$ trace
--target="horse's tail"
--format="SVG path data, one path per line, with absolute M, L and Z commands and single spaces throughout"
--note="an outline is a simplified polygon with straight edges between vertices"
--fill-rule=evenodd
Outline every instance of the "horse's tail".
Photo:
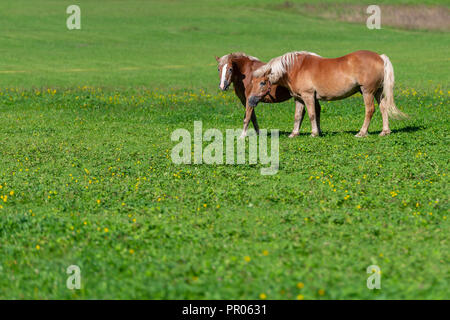
M 386 108 L 389 116 L 395 119 L 405 119 L 410 117 L 401 111 L 397 108 L 394 102 L 393 87 L 394 89 L 394 73 L 393 66 L 390 60 L 385 54 L 379 55 L 384 62 L 384 70 L 383 91 L 382 98 L 380 103 Z

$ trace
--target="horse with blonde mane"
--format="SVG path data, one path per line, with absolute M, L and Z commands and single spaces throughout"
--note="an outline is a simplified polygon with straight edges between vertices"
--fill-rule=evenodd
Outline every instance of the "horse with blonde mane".
M 380 136 L 391 134 L 389 126 L 389 117 L 397 119 L 409 117 L 395 106 L 393 93 L 394 81 L 394 73 L 392 64 L 385 54 L 380 55 L 374 52 L 362 50 L 337 58 L 323 58 L 316 54 L 304 51 L 287 53 L 279 57 L 273 59 L 253 73 L 252 86 L 249 100 L 257 103 L 266 96 L 274 84 L 288 88 L 295 100 L 296 106 L 294 127 L 290 137 L 298 136 L 301 122 L 303 118 L 305 105 L 310 119 L 313 137 L 320 135 L 320 105 L 319 100 L 331 101 L 344 99 L 358 92 L 362 93 L 365 106 L 365 118 L 362 126 L 356 137 L 363 137 L 367 136 L 371 119 L 375 110 L 374 99 L 376 99 L 382 115 L 383 127 Z M 244 123 L 244 133 L 246 130 L 245 122 L 248 127 L 248 117 Z
M 247 125 L 245 128 L 245 135 L 251 118 L 255 131 L 259 134 L 259 129 L 254 108 L 249 109 L 254 103 L 254 101 L 249 101 L 250 92 L 252 88 L 252 75 L 255 70 L 265 65 L 265 64 L 255 57 L 249 56 L 244 53 L 233 53 L 222 56 L 221 58 L 215 56 L 216 60 L 218 63 L 218 69 L 220 81 L 219 88 L 223 91 L 227 90 L 232 82 L 233 84 L 235 93 L 240 100 L 244 107 L 246 107 L 246 113 L 244 117 L 244 127 L 245 125 L 245 119 L 248 118 Z M 276 85 L 272 85 L 265 95 L 257 102 L 273 103 L 277 103 L 285 101 L 291 98 L 289 90 L 281 86 Z

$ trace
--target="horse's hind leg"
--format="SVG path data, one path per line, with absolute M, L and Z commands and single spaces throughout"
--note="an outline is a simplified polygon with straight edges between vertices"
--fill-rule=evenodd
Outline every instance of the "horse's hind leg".
M 309 94 L 303 94 L 301 95 L 306 105 L 307 110 L 311 125 L 311 131 L 312 129 L 311 136 L 314 137 L 319 136 L 320 133 L 317 124 L 315 102 L 315 98 L 313 95 Z
M 357 137 L 363 137 L 367 136 L 368 132 L 368 130 L 373 114 L 375 110 L 374 101 L 374 94 L 371 92 L 364 92 L 366 91 L 362 89 L 365 106 L 365 117 L 364 122 L 358 134 L 354 135 Z
M 388 113 L 385 105 L 382 101 L 382 94 L 383 88 L 379 88 L 375 94 L 375 98 L 379 106 L 382 116 L 383 128 L 380 134 L 380 136 L 384 136 L 390 134 L 391 132 L 390 128 L 389 127 L 389 122 Z
M 321 106 L 318 99 L 316 99 L 315 102 L 316 121 L 319 133 L 320 136 L 322 133 L 320 126 L 320 120 Z
M 294 125 L 293 130 L 289 137 L 292 138 L 299 135 L 299 130 L 303 119 L 305 114 L 305 105 L 303 101 L 296 99 L 295 102 L 295 112 Z

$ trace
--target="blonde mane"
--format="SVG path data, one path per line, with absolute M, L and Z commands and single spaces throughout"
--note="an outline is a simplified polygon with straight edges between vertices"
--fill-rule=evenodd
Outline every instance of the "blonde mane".
M 293 51 L 295 52 L 290 52 L 278 57 L 272 59 L 265 65 L 254 71 L 253 74 L 254 77 L 259 77 L 263 76 L 266 72 L 270 70 L 269 79 L 270 82 L 275 83 L 287 72 L 295 61 L 295 58 L 299 55 L 313 55 L 319 57 L 321 57 L 314 53 L 305 51 Z
M 250 56 L 242 52 L 235 52 L 237 53 L 232 53 L 222 56 L 219 61 L 219 64 L 223 64 L 228 58 L 235 59 L 244 57 L 249 59 L 253 61 L 261 61 L 257 58 L 252 56 Z

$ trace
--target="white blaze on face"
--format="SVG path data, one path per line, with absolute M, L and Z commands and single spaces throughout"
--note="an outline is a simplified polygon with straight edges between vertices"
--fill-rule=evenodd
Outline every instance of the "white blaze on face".
M 220 84 L 220 88 L 223 90 L 225 86 L 224 85 L 225 78 L 227 69 L 227 64 L 225 64 L 222 69 L 221 79 Z

